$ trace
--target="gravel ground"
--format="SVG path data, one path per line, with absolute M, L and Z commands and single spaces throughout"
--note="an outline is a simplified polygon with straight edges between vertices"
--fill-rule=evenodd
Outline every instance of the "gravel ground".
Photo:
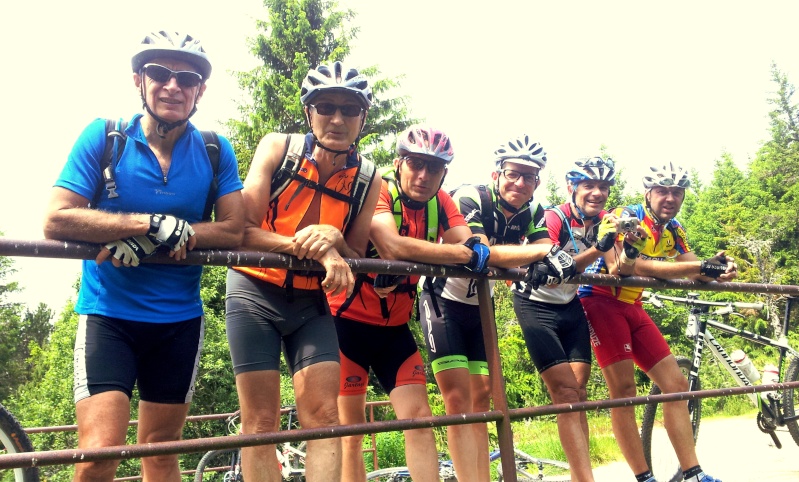
M 715 477 L 725 482 L 799 482 L 799 448 L 786 430 L 777 434 L 784 448 L 776 449 L 768 435 L 760 432 L 756 425 L 754 414 L 745 416 L 730 418 L 702 419 L 697 446 L 698 457 L 703 468 Z M 635 482 L 634 476 L 625 462 L 618 462 L 595 468 L 594 473 L 596 482 L 626 481 Z

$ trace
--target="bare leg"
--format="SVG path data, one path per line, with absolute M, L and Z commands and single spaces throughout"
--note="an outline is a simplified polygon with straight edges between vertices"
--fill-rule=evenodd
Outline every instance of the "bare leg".
M 478 480 L 482 481 L 486 481 L 490 479 L 490 466 L 488 458 L 489 452 L 489 446 L 487 425 L 483 423 L 471 425 L 477 445 L 477 452 Z M 484 412 L 490 410 L 491 402 L 490 381 L 488 376 L 480 375 L 470 375 L 472 389 L 473 409 L 474 412 Z
M 475 482 L 479 480 L 478 473 L 478 448 L 473 425 L 452 425 L 447 427 L 447 437 L 449 450 L 459 482 Z M 441 371 L 435 374 L 436 381 L 442 394 L 447 414 L 458 414 L 469 413 L 473 411 L 473 402 L 471 392 L 471 376 L 467 368 L 455 368 Z
M 405 439 L 406 460 L 412 479 L 416 482 L 439 482 L 437 453 L 433 431 L 429 428 L 404 431 Z M 395 388 L 390 394 L 390 399 L 398 419 L 404 419 L 433 416 L 427 398 L 426 385 L 404 385 Z
M 339 389 L 340 367 L 338 362 L 327 361 L 314 364 L 302 369 L 295 374 L 293 379 L 297 408 L 298 419 L 303 428 L 333 427 L 339 424 L 337 397 Z M 316 440 L 310 440 L 307 444 L 306 470 L 305 475 L 307 482 L 322 482 L 337 481 L 341 478 L 342 462 L 342 442 L 340 438 L 327 438 Z
M 638 427 L 635 417 L 635 407 L 628 407 L 611 408 L 611 418 L 613 430 L 617 442 L 627 462 L 634 474 L 639 474 L 649 470 L 644 456 L 642 443 L 638 431 Z M 603 375 L 607 381 L 611 399 L 631 397 L 637 395 L 634 374 L 634 364 L 632 360 L 621 360 L 602 369 Z
M 559 436 L 570 466 L 572 479 L 576 482 L 593 482 L 593 477 L 586 433 L 582 423 L 580 412 L 558 413 L 557 418 Z M 562 363 L 553 366 L 541 373 L 542 377 L 555 404 L 566 403 L 576 403 L 585 398 L 585 388 L 581 387 L 570 364 Z M 574 364 L 578 365 L 585 365 L 590 372 L 590 365 L 584 364 Z M 586 369 L 578 367 L 582 372 Z
M 343 451 L 342 472 L 341 482 L 361 482 L 366 480 L 366 473 L 362 451 L 363 435 L 355 435 L 342 438 Z M 339 396 L 338 400 L 339 416 L 343 425 L 346 425 L 366 422 L 365 410 L 366 400 L 366 394 L 358 395 Z
M 76 410 L 78 429 L 78 447 L 82 449 L 124 445 L 130 413 L 130 400 L 124 393 L 117 391 L 110 391 L 101 393 L 79 401 L 76 405 Z M 105 460 L 101 461 L 76 464 L 75 469 L 74 482 L 99 482 L 112 481 L 120 460 Z
M 182 436 L 182 431 L 189 408 L 189 404 L 166 404 L 141 401 L 139 405 L 139 420 L 137 441 L 139 444 L 180 440 Z M 144 482 L 180 482 L 181 478 L 177 455 L 161 455 L 142 458 L 142 473 Z
M 662 403 L 665 428 L 681 466 L 685 469 L 699 465 L 696 453 L 687 402 L 682 401 Z M 688 390 L 688 383 L 686 378 L 680 370 L 674 356 L 670 355 L 656 364 L 647 374 L 661 389 L 662 393 L 668 393 L 683 392 Z
M 275 432 L 279 429 L 280 391 L 279 371 L 275 370 L 262 370 L 241 373 L 236 376 L 236 382 L 241 410 L 242 433 L 247 434 Z M 281 482 L 282 477 L 279 471 L 275 445 L 261 445 L 242 448 L 242 469 L 245 479 L 249 482 Z

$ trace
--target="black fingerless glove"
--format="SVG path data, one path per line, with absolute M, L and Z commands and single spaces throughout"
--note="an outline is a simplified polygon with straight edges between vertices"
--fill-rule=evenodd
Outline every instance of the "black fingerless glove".
M 700 266 L 700 274 L 703 276 L 715 279 L 722 275 L 727 271 L 728 267 L 726 256 L 722 256 L 716 255 L 716 256 L 703 260 Z

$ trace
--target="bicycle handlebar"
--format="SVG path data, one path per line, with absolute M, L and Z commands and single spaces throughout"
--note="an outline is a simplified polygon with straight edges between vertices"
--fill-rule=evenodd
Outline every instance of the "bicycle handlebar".
M 730 302 L 723 302 L 707 301 L 692 297 L 687 298 L 675 297 L 645 291 L 641 294 L 643 299 L 647 299 L 653 304 L 657 306 L 659 300 L 667 300 L 688 305 L 707 306 L 717 306 L 731 308 L 728 310 L 724 309 L 716 311 L 716 314 L 724 314 L 733 313 L 732 308 L 739 309 L 752 309 L 760 311 L 764 309 L 764 303 Z

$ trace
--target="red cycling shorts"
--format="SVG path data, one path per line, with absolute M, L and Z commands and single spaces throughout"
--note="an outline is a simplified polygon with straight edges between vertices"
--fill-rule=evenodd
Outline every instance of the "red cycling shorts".
M 657 327 L 642 306 L 628 303 L 604 296 L 589 296 L 580 299 L 589 322 L 590 341 L 600 368 L 604 368 L 614 363 L 631 358 L 644 372 L 648 372 L 660 361 L 671 354 L 670 348 Z

